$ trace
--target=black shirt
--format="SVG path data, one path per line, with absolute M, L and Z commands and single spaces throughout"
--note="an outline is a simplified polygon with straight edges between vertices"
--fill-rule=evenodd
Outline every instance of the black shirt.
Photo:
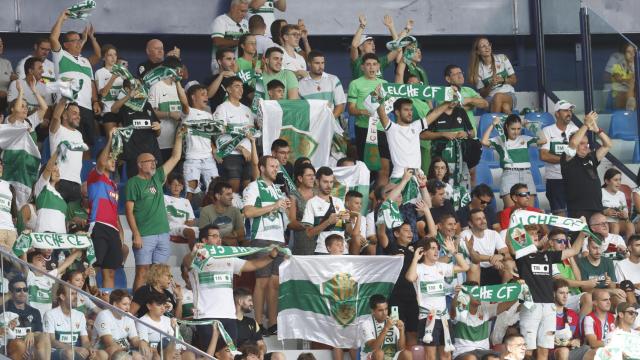
M 459 223 L 461 228 L 469 227 L 470 212 L 471 210 L 469 205 L 465 206 L 460 208 L 456 213 L 456 217 Z M 485 215 L 489 228 L 492 228 L 494 224 L 499 224 L 497 217 L 497 215 L 494 210 L 487 206 L 483 211 Z
M 162 65 L 162 61 L 157 63 L 153 63 L 149 60 L 147 60 L 139 65 L 137 70 L 138 72 L 138 76 L 141 80 L 146 74 L 146 73 L 155 68 L 161 65 Z
M 390 299 L 401 299 L 405 301 L 412 299 L 417 299 L 413 283 L 409 282 L 405 277 L 406 273 L 412 262 L 415 250 L 413 245 L 404 246 L 400 246 L 395 242 L 389 242 L 388 246 L 382 250 L 385 255 L 403 255 L 403 265 L 399 276 L 390 296 Z
M 155 131 L 149 128 L 142 128 L 138 129 L 134 129 L 130 139 L 124 144 L 124 156 L 126 161 L 137 161 L 138 154 L 147 153 L 151 153 L 160 163 L 162 159 Z M 126 106 L 122 106 L 118 114 L 120 121 L 124 127 L 134 125 L 134 120 L 148 120 L 152 123 L 159 123 L 151 105 L 147 102 L 141 111 L 136 111 Z M 135 123 L 140 123 L 136 121 Z
M 436 224 L 439 223 L 442 216 L 446 214 L 450 214 L 457 218 L 455 210 L 451 201 L 452 200 L 445 200 L 443 205 L 439 207 L 435 207 L 431 208 L 431 212 L 433 219 Z
M 32 332 L 43 332 L 42 318 L 40 312 L 36 309 L 32 307 L 25 303 L 25 309 L 23 310 L 16 308 L 15 303 L 11 299 L 6 302 L 5 306 L 5 310 L 11 312 L 18 314 L 19 318 L 18 319 L 19 322 L 18 327 L 24 328 L 28 328 Z
M 473 130 L 473 127 L 465 110 L 462 107 L 458 106 L 453 109 L 451 114 L 442 113 L 437 119 L 428 126 L 427 131 L 434 132 L 445 132 L 468 131 Z M 449 140 L 445 139 L 432 140 L 432 149 L 442 149 Z M 441 156 L 441 153 L 432 153 L 432 156 Z
M 562 262 L 562 251 L 548 251 L 546 252 L 537 252 L 522 257 L 516 260 L 517 269 L 520 276 L 526 283 L 529 287 L 534 303 L 554 303 L 554 297 L 552 271 L 552 264 Z
M 148 311 L 147 304 L 148 300 L 152 293 L 157 293 L 159 292 L 149 285 L 144 285 L 135 291 L 132 301 L 140 305 L 140 307 L 135 315 L 139 318 L 145 315 Z M 168 301 L 172 304 L 172 308 L 170 312 L 163 314 L 169 317 L 175 317 L 176 305 L 177 304 L 174 295 L 165 288 L 164 293 L 167 297 Z
M 262 337 L 257 326 L 256 320 L 250 317 L 244 316 L 242 320 L 236 320 L 237 326 L 237 338 L 236 343 L 238 347 L 247 344 L 256 345 L 259 340 L 262 340 Z
M 568 210 L 577 210 L 602 211 L 602 196 L 601 183 L 597 172 L 597 168 L 600 162 L 597 159 L 595 150 L 593 151 L 583 158 L 576 155 L 568 161 L 566 159 L 566 154 L 562 154 L 560 160 L 562 177 L 563 177 Z

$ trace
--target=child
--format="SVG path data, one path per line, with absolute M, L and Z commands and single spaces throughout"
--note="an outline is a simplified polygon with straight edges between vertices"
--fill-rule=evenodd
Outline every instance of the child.
M 141 339 L 140 348 L 142 354 L 153 354 L 153 359 L 160 359 L 160 351 L 163 351 L 162 355 L 164 359 L 173 359 L 175 351 L 175 342 L 170 342 L 168 338 L 164 337 L 159 333 L 138 322 L 137 327 L 140 341 Z M 174 336 L 174 329 L 176 325 L 176 320 L 163 315 L 166 309 L 165 306 L 167 299 L 164 294 L 157 293 L 153 293 L 149 296 L 147 304 L 148 312 L 140 318 L 141 322 L 148 324 L 170 335 Z
M 272 100 L 284 100 L 285 98 L 285 87 L 283 83 L 278 80 L 271 80 L 267 85 L 267 90 L 269 95 L 269 99 Z
M 112 44 L 107 44 L 102 47 L 102 51 L 104 63 L 104 67 L 98 69 L 95 73 L 97 91 L 101 98 L 102 112 L 102 123 L 107 134 L 110 133 L 111 129 L 117 126 L 119 119 L 117 114 L 111 112 L 111 108 L 114 102 L 118 99 L 118 95 L 123 86 L 123 79 L 116 75 L 111 73 L 112 68 L 118 59 L 117 54 L 117 50 Z
M 510 190 L 512 186 L 518 183 L 525 183 L 532 194 L 531 196 L 535 196 L 535 185 L 530 169 L 531 165 L 528 150 L 529 145 L 535 144 L 538 146 L 544 145 L 547 141 L 541 131 L 536 137 L 522 135 L 522 129 L 523 125 L 522 121 L 518 115 L 512 114 L 507 117 L 503 126 L 504 133 L 504 137 L 499 136 L 489 139 L 490 134 L 494 127 L 501 125 L 501 118 L 495 117 L 492 123 L 485 131 L 481 141 L 482 144 L 487 147 L 492 147 L 498 152 L 500 159 L 500 164 L 503 170 L 501 178 L 501 196 L 504 202 L 504 208 L 513 206 L 514 204 L 510 196 Z
M 375 247 L 368 243 L 366 237 L 366 231 L 367 223 L 365 218 L 361 213 L 363 195 L 355 190 L 349 190 L 345 196 L 345 208 L 350 211 L 351 217 L 350 226 L 346 227 L 345 232 L 349 246 L 349 254 L 356 255 L 362 254 L 367 255 L 375 255 Z
M 180 197 L 184 188 L 184 177 L 180 174 L 176 173 L 172 173 L 168 176 L 167 183 L 169 185 L 170 195 L 164 195 L 164 200 L 170 227 L 170 236 L 176 236 L 183 237 L 188 243 L 191 249 L 198 235 L 198 229 L 195 225 L 195 214 L 188 199 Z
M 88 288 L 85 285 L 85 274 L 92 274 L 95 278 L 95 270 L 90 267 L 85 272 L 77 270 L 67 273 L 61 278 L 65 281 L 75 286 L 88 292 L 90 292 Z M 86 296 L 82 294 L 78 293 L 77 296 L 77 303 L 73 307 L 74 309 L 83 313 L 87 318 L 93 313 L 97 314 L 101 310 L 97 306 L 91 299 Z

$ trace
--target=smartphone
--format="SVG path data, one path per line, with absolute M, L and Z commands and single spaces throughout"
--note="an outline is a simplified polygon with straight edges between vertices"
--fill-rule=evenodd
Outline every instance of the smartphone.
M 390 316 L 391 320 L 395 321 L 399 320 L 399 317 L 398 306 L 392 306 L 391 308 L 391 312 Z

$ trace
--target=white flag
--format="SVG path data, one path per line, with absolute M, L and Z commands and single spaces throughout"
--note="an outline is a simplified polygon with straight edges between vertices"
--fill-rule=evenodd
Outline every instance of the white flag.
M 32 186 L 37 181 L 40 165 L 40 153 L 30 133 L 28 128 L 13 127 L 7 124 L 0 124 L 0 149 L 2 149 L 2 159 L 5 165 L 2 178 L 12 184 L 16 192 L 16 203 L 19 209 L 27 203 L 31 193 Z
M 361 345 L 358 340 L 358 330 L 360 322 L 370 318 L 371 314 L 369 300 L 372 295 L 379 294 L 388 297 L 396 282 L 400 273 L 403 261 L 402 257 L 388 256 L 294 256 L 280 265 L 280 280 L 278 326 L 278 339 L 301 339 L 319 342 L 339 348 L 355 348 Z
M 362 212 L 365 213 L 368 209 L 368 203 L 370 174 L 369 170 L 364 162 L 358 160 L 354 166 L 348 166 L 334 167 L 332 168 L 335 178 L 334 187 L 332 193 L 332 195 L 341 199 L 344 201 L 346 193 L 351 190 L 357 191 L 363 195 L 362 204 Z

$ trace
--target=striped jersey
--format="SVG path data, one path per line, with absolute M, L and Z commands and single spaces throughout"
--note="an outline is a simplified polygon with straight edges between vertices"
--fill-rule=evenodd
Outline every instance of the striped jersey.
M 528 150 L 529 146 L 537 142 L 538 138 L 525 135 L 521 135 L 513 140 L 508 139 L 504 141 L 498 136 L 490 139 L 491 146 L 497 151 L 500 159 L 500 166 L 504 169 L 528 169 L 531 167 Z
M 119 194 L 116 184 L 105 174 L 99 173 L 95 167 L 90 172 L 87 179 L 87 183 L 88 195 L 90 203 L 89 223 L 93 223 L 98 222 L 118 230 L 118 200 Z

